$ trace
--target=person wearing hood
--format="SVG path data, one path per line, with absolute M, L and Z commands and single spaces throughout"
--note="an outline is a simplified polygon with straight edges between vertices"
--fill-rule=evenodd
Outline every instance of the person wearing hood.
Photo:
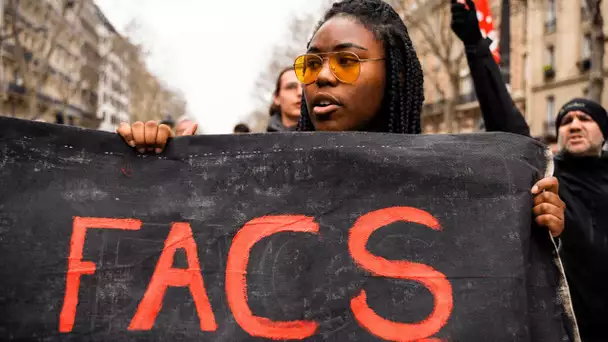
M 194 119 L 187 115 L 183 115 L 182 117 L 178 118 L 177 123 L 175 127 L 175 136 L 183 136 L 192 135 L 196 134 L 198 128 L 198 124 Z
M 302 94 L 302 86 L 297 78 L 293 67 L 289 67 L 282 70 L 277 79 L 275 90 L 273 94 L 273 102 L 269 109 L 270 119 L 266 132 L 272 132 L 295 131 L 297 127 L 300 118 Z
M 605 109 L 598 103 L 583 98 L 575 98 L 564 105 L 557 114 L 556 127 L 558 142 L 554 175 L 559 181 L 559 195 L 566 205 L 563 232 L 559 239 L 559 250 L 570 289 L 572 302 L 581 338 L 583 342 L 608 341 L 608 332 L 604 327 L 608 311 L 608 292 L 605 287 L 608 282 L 608 199 L 608 157 L 602 155 L 602 147 L 608 135 L 608 117 Z M 482 38 L 473 0 L 466 0 L 466 5 L 452 0 L 452 29 L 464 44 L 474 86 L 477 93 L 484 123 L 487 131 L 501 131 L 530 136 L 530 131 L 524 117 L 514 104 L 489 49 L 490 40 Z

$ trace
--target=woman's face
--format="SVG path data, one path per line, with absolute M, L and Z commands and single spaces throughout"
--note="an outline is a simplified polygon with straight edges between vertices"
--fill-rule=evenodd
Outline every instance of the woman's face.
M 322 69 L 315 83 L 304 86 L 305 101 L 312 122 L 318 131 L 346 131 L 365 130 L 375 116 L 380 110 L 383 98 L 385 83 L 385 64 L 384 60 L 361 62 L 359 77 L 353 84 L 341 83 L 331 72 L 326 58 Z M 362 59 L 385 57 L 383 43 L 375 39 L 374 35 L 355 19 L 341 16 L 330 19 L 323 24 L 312 39 L 308 53 L 318 54 L 340 51 L 352 51 Z

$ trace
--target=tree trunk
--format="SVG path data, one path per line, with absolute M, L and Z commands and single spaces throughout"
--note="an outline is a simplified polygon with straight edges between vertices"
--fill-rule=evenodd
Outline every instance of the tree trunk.
M 455 108 L 455 99 L 452 97 L 448 97 L 444 105 L 444 117 L 445 129 L 448 134 L 454 133 L 453 132 L 453 124 Z
M 27 105 L 28 103 L 27 110 L 28 110 L 27 115 L 27 119 L 32 120 L 33 120 L 39 116 L 38 99 L 37 89 L 33 89 L 29 90 L 30 89 L 26 88 L 27 100 Z
M 591 45 L 590 49 L 591 59 L 589 76 L 588 97 L 592 100 L 601 103 L 604 81 L 603 72 L 604 48 L 604 43 L 605 39 L 603 31 L 603 25 L 604 21 L 601 11 L 601 4 L 602 0 L 585 0 L 587 3 L 591 20 Z
M 445 105 L 444 114 L 445 125 L 447 133 L 455 133 L 455 125 L 454 125 L 456 113 L 456 108 L 459 103 L 460 93 L 460 79 L 458 71 L 451 70 L 449 73 L 450 77 L 449 83 L 450 89 L 450 95 L 446 101 Z

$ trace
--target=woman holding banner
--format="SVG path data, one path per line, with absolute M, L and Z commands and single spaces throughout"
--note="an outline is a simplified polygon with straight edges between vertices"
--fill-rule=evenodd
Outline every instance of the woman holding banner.
M 301 118 L 298 127 L 298 131 L 358 131 L 415 134 L 421 133 L 420 114 L 424 99 L 423 92 L 423 75 L 421 67 L 407 30 L 402 20 L 390 5 L 380 0 L 344 0 L 333 5 L 324 16 L 308 45 L 307 53 L 296 58 L 294 65 L 296 76 L 304 86 Z M 564 204 L 558 196 L 558 183 L 555 177 L 541 179 L 531 190 L 535 196 L 533 210 L 538 224 L 547 227 L 555 237 L 562 233 L 564 225 Z M 139 122 L 132 125 L 124 124 L 117 130 L 128 144 L 142 152 L 155 150 L 158 154 L 164 147 L 171 134 L 170 128 L 151 122 L 143 123 Z

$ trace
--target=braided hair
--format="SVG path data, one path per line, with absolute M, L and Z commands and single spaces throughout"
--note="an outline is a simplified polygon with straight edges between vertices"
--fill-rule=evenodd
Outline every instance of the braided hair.
M 344 0 L 334 4 L 325 14 L 315 30 L 315 34 L 325 22 L 336 16 L 346 16 L 355 18 L 363 25 L 374 34 L 375 38 L 384 43 L 386 66 L 386 83 L 383 100 L 379 115 L 375 119 L 369 130 L 384 132 L 417 134 L 421 132 L 420 115 L 424 99 L 423 84 L 423 72 L 419 61 L 405 25 L 400 17 L 390 5 L 381 0 Z M 299 131 L 315 131 L 305 101 L 302 101 L 301 117 L 298 126 Z

